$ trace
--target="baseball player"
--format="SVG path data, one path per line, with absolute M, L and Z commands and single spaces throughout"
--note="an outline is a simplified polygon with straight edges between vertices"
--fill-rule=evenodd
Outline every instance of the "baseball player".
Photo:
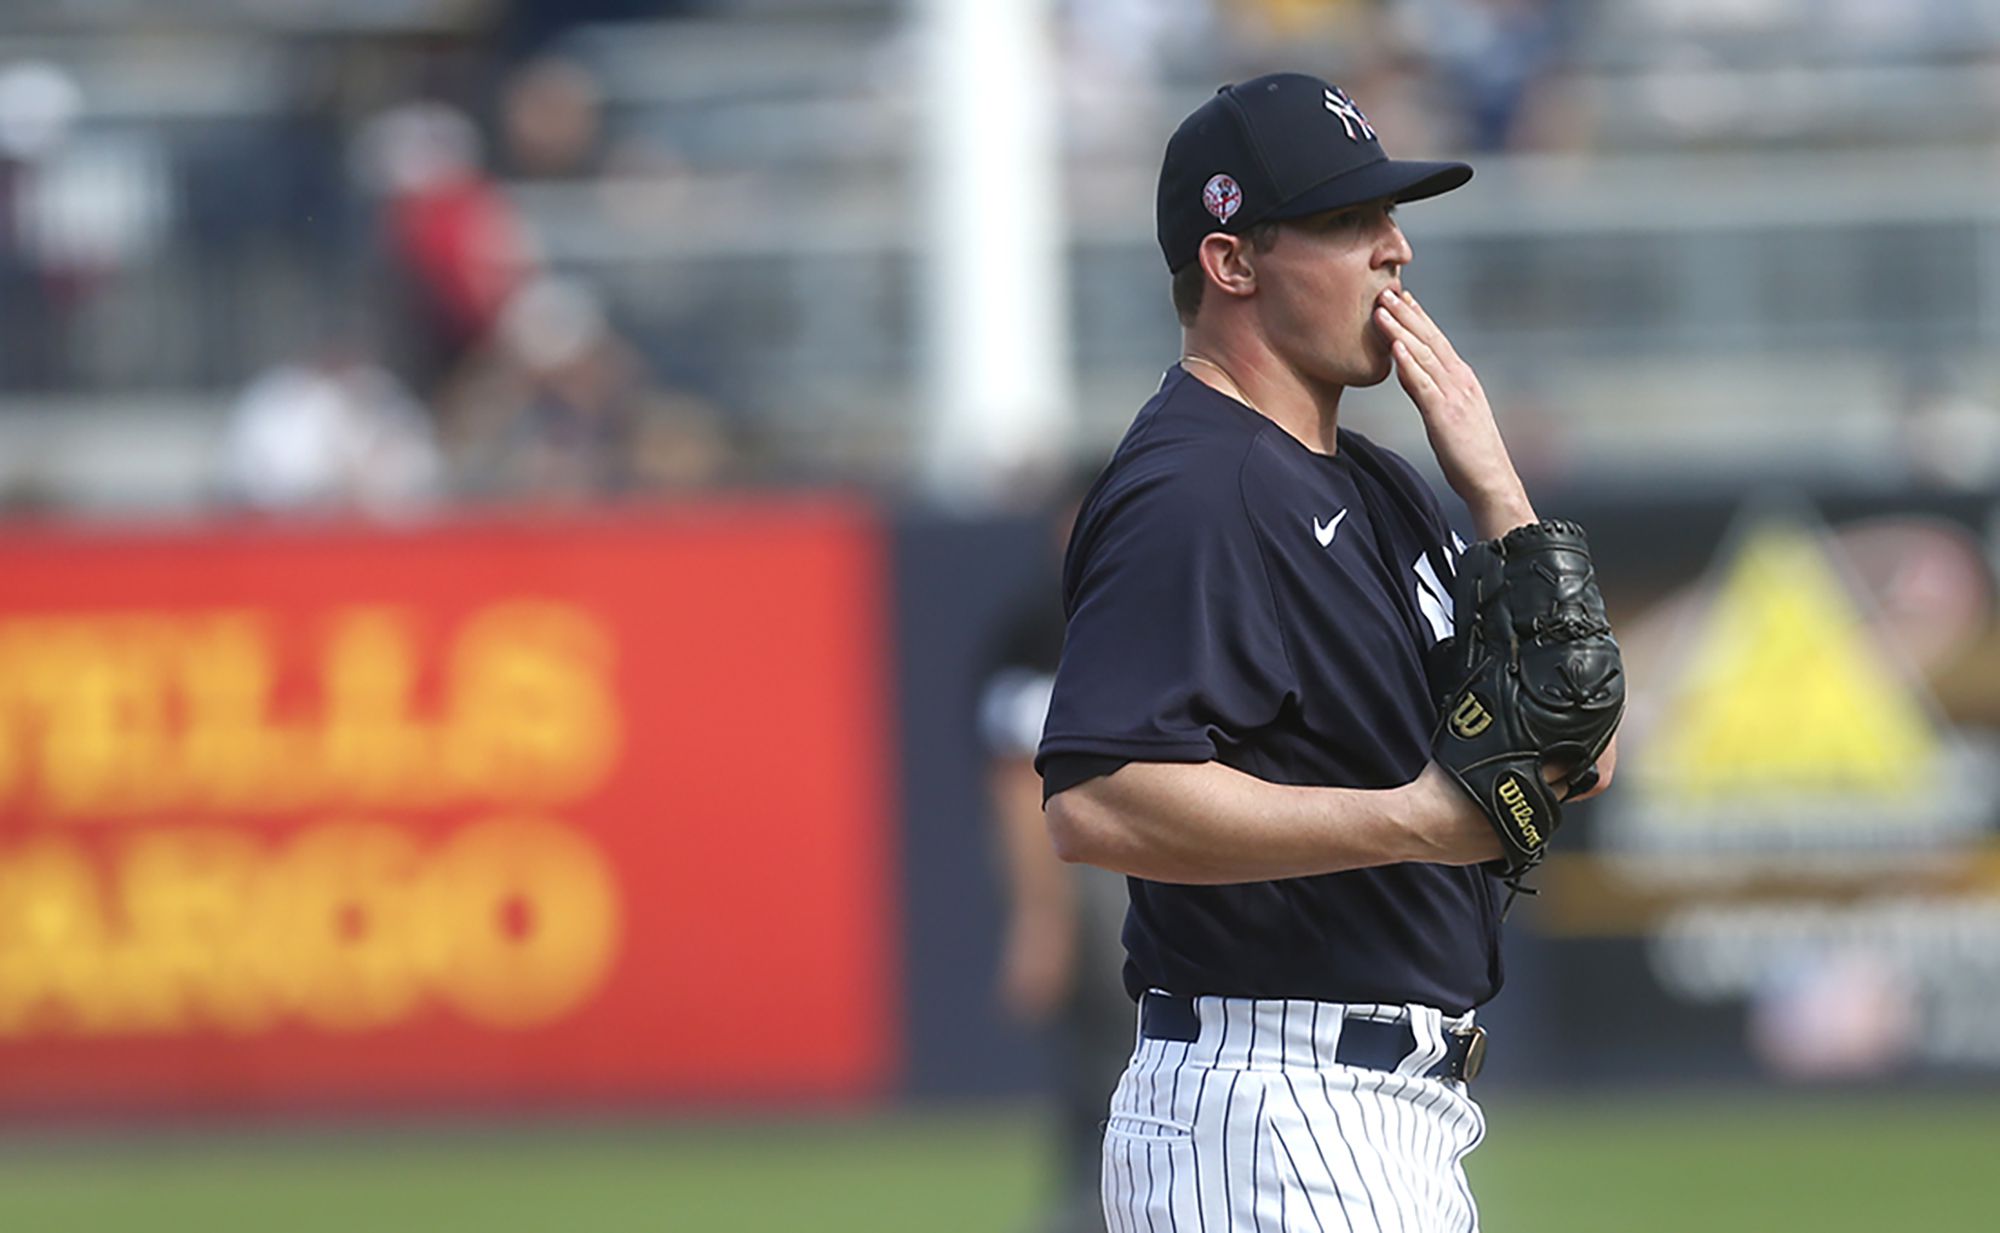
M 1517 873 L 1538 857 L 1560 801 L 1610 781 L 1610 688 L 1581 689 L 1598 722 L 1553 763 L 1549 741 L 1522 760 L 1453 754 L 1447 742 L 1518 735 L 1520 664 L 1496 666 L 1515 641 L 1503 606 L 1508 580 L 1547 579 L 1551 613 L 1519 628 L 1580 631 L 1615 653 L 1575 527 L 1538 523 L 1475 376 L 1403 283 L 1413 253 L 1392 209 L 1464 185 L 1467 165 L 1388 160 L 1366 115 L 1343 91 L 1309 76 L 1279 73 L 1224 88 L 1185 119 L 1168 144 L 1158 186 L 1157 229 L 1184 332 L 1183 355 L 1136 419 L 1083 505 L 1065 564 L 1066 637 L 1039 755 L 1048 827 L 1060 856 L 1128 874 L 1125 990 L 1140 1002 L 1138 1044 L 1109 1108 L 1100 1186 L 1111 1230 L 1472 1230 L 1478 1217 L 1460 1165 L 1485 1128 L 1467 1087 L 1485 1053 L 1473 1012 L 1501 987 L 1498 866 Z M 1433 453 L 1482 537 L 1478 587 L 1455 583 L 1460 548 L 1432 491 L 1406 461 L 1339 423 L 1343 391 L 1384 381 L 1393 370 L 1424 423 Z M 1445 664 L 1491 672 L 1488 685 L 1460 690 Z

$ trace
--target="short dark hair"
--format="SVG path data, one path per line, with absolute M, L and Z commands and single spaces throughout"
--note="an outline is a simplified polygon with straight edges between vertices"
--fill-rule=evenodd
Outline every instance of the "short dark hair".
M 1198 259 L 1186 264 L 1172 276 L 1172 300 L 1177 317 L 1183 326 L 1193 326 L 1203 298 L 1206 280 L 1202 266 Z M 1275 245 L 1281 225 L 1279 221 L 1272 220 L 1251 225 L 1243 234 L 1256 252 L 1269 252 Z

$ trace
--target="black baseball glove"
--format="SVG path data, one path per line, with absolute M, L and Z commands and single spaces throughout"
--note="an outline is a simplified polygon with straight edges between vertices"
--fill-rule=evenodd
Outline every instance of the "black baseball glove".
M 1470 546 L 1459 558 L 1453 593 L 1457 634 L 1444 651 L 1446 695 L 1432 755 L 1480 805 L 1501 837 L 1503 874 L 1517 891 L 1522 877 L 1539 863 L 1561 820 L 1561 802 L 1597 783 L 1596 761 L 1608 745 L 1624 712 L 1625 686 L 1620 650 L 1610 631 L 1582 527 L 1573 523 L 1549 519 Z M 1544 780 L 1544 766 L 1563 772 L 1555 785 Z

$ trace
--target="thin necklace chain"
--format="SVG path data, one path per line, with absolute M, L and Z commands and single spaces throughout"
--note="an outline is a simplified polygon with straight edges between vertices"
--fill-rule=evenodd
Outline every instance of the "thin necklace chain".
M 1261 414 L 1265 414 L 1256 404 L 1249 399 L 1233 376 L 1216 361 L 1195 353 L 1183 353 L 1180 357 L 1181 364 L 1196 363 L 1203 364 L 1214 370 L 1229 384 L 1231 395 L 1244 405 Z
M 1247 396 L 1238 382 L 1222 365 L 1204 356 L 1193 353 L 1184 353 L 1179 359 L 1184 365 L 1191 362 L 1203 364 L 1214 370 L 1229 384 L 1233 396 L 1239 401 L 1254 410 L 1260 410 Z

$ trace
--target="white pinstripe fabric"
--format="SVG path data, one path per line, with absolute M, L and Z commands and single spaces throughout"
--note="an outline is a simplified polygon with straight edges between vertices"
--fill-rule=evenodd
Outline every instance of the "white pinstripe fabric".
M 1447 1022 L 1435 1008 L 1204 997 L 1197 1000 L 1201 1037 L 1192 1043 L 1141 1039 L 1113 1098 L 1105 1138 L 1102 1185 L 1108 1233 L 1478 1233 L 1477 1212 L 1461 1165 L 1484 1136 L 1484 1116 L 1460 1083 L 1422 1077 L 1421 1072 L 1444 1055 L 1446 1029 L 1469 1026 L 1471 1016 Z M 1341 1024 L 1348 1016 L 1410 1022 L 1418 1045 L 1394 1072 L 1340 1066 L 1334 1059 Z

